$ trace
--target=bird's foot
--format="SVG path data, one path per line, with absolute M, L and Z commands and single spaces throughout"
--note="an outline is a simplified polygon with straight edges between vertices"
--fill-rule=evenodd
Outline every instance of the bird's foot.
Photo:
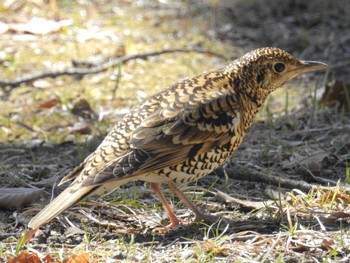
M 152 232 L 156 233 L 165 234 L 169 232 L 171 230 L 179 226 L 187 226 L 191 223 L 186 220 L 180 220 L 177 218 L 176 218 L 169 224 L 163 227 L 158 227 L 154 229 L 153 230 Z M 204 222 L 209 225 L 211 225 L 219 221 L 222 218 L 219 216 L 214 216 L 214 215 L 199 213 L 201 214 L 196 214 L 196 216 L 193 222 L 196 223 Z
M 174 228 L 179 225 L 182 225 L 182 222 L 178 219 L 175 217 L 176 218 L 172 218 L 171 223 L 166 226 L 162 227 L 158 227 L 152 230 L 154 231 L 151 232 L 165 234 L 170 230 Z

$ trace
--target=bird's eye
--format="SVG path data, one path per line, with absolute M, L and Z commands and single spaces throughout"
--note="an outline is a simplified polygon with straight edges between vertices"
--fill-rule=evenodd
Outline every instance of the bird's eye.
M 282 63 L 278 63 L 274 64 L 273 68 L 275 72 L 280 73 L 283 71 L 284 71 L 285 67 L 286 66 Z

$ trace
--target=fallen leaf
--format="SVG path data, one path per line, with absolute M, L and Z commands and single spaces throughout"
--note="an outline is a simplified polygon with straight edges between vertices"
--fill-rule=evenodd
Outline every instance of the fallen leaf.
M 325 90 L 320 100 L 319 101 L 320 103 L 325 105 L 330 108 L 338 107 L 340 108 L 344 106 L 345 106 L 345 109 L 350 110 L 350 84 L 337 80 L 334 81 L 329 83 L 325 85 Z
M 350 213 L 348 212 L 347 212 L 342 211 L 333 213 L 329 216 L 328 216 L 324 223 L 325 225 L 329 225 L 333 224 L 336 220 L 343 218 L 348 218 L 350 217 Z
M 36 229 L 32 229 L 26 232 L 25 231 L 25 236 L 23 236 L 19 239 L 22 240 L 23 240 L 23 245 L 28 243 L 34 235 L 37 232 L 38 228 L 34 228 Z
M 98 116 L 97 115 L 90 105 L 88 101 L 85 99 L 80 99 L 78 102 L 77 101 L 71 111 L 72 113 L 73 114 L 84 118 L 85 119 L 97 119 Z
M 43 263 L 61 263 L 61 261 L 59 260 L 57 260 L 53 258 L 49 255 L 46 255 L 42 260 Z
M 89 253 L 82 253 L 84 254 L 76 255 L 71 255 L 70 257 L 66 258 L 61 262 L 63 263 L 87 263 L 91 262 L 89 260 L 90 256 L 89 258 Z
M 291 242 L 291 245 L 293 245 L 293 247 L 291 247 L 291 251 L 292 250 L 296 252 L 303 252 L 307 250 L 309 248 L 303 244 L 300 244 L 295 242 Z
M 46 99 L 40 102 L 38 106 L 41 109 L 49 109 L 60 103 L 60 100 L 57 98 L 49 98 L 47 99 Z
M 0 188 L 0 208 L 8 209 L 11 208 L 17 208 L 26 206 L 34 202 L 39 199 L 40 195 L 44 192 L 44 188 Z
M 114 52 L 114 57 L 122 57 L 126 55 L 126 48 L 124 44 L 120 44 L 120 46 L 119 44 Z
M 42 263 L 42 262 L 36 253 L 29 253 L 24 251 L 12 258 L 8 259 L 7 263 L 28 263 L 26 262 L 35 263 Z
M 74 124 L 74 126 L 69 128 L 69 133 L 72 134 L 91 134 L 92 129 L 91 129 L 90 125 L 86 122 L 78 122 Z
M 328 239 L 324 239 L 321 243 L 321 248 L 327 250 L 331 250 L 333 245 L 335 244 L 334 240 Z
M 336 190 L 329 190 L 327 191 L 322 191 L 321 194 L 321 202 L 330 201 L 328 202 L 344 203 L 349 204 L 350 202 L 350 197 L 348 194 L 340 192 Z

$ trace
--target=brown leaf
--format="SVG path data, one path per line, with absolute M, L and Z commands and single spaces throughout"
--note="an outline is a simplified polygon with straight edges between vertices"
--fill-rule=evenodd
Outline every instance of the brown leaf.
M 5 208 L 5 209 L 22 207 L 30 204 L 34 202 L 39 199 L 40 195 L 44 192 L 44 188 L 0 188 L 0 208 Z
M 90 105 L 88 101 L 84 99 L 80 99 L 74 106 L 72 110 L 71 109 L 72 114 L 77 115 L 84 118 L 85 119 L 97 119 L 97 115 Z
M 12 258 L 8 259 L 7 263 L 28 263 L 26 262 L 35 263 L 40 263 L 42 262 L 36 253 L 29 253 L 24 251 Z
M 89 253 L 82 253 L 84 254 L 76 255 L 72 255 L 69 257 L 63 260 L 62 263 L 89 263 Z
M 58 260 L 57 260 L 51 257 L 50 255 L 46 255 L 42 260 L 43 263 L 59 263 L 62 261 Z
M 37 231 L 39 229 L 38 228 L 30 230 L 25 233 L 25 236 L 23 236 L 20 238 L 19 243 L 24 237 L 23 245 L 28 243 Z
M 326 225 L 330 225 L 332 224 L 337 220 L 341 218 L 348 218 L 350 217 L 350 213 L 349 212 L 339 211 L 341 212 L 337 212 L 333 213 L 329 216 L 328 217 L 325 221 L 324 224 Z
M 346 107 L 344 108 L 350 110 L 350 104 L 349 106 L 350 100 L 350 84 L 337 80 L 333 81 L 333 82 L 326 84 L 324 93 L 319 101 L 320 103 L 325 105 L 330 108 L 338 107 L 340 108 L 344 106 Z
M 336 190 L 329 190 L 327 191 L 320 191 L 322 195 L 321 194 L 321 198 L 322 202 L 328 201 L 331 202 L 333 201 L 337 203 L 345 203 L 349 204 L 350 202 L 350 197 L 348 194 L 340 192 Z
M 114 52 L 114 57 L 122 57 L 126 55 L 126 48 L 124 44 L 120 44 L 120 46 L 119 44 Z
M 72 134 L 91 134 L 92 130 L 89 124 L 85 122 L 78 122 L 74 124 L 74 126 L 69 129 L 69 133 Z
M 327 250 L 331 250 L 333 245 L 335 244 L 334 240 L 330 239 L 326 239 L 322 240 L 321 244 L 321 248 Z
M 41 109 L 49 109 L 60 103 L 60 100 L 57 98 L 48 98 L 48 99 L 41 101 L 38 106 Z

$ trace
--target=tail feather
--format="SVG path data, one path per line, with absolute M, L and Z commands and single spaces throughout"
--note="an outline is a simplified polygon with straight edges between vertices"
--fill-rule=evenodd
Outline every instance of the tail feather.
M 34 217 L 31 220 L 28 225 L 30 229 L 38 229 L 42 225 L 46 223 L 83 198 L 89 195 L 96 190 L 99 186 L 93 185 L 95 186 L 90 186 L 82 187 L 74 191 L 71 186 L 66 189 L 58 196 L 43 209 Z

